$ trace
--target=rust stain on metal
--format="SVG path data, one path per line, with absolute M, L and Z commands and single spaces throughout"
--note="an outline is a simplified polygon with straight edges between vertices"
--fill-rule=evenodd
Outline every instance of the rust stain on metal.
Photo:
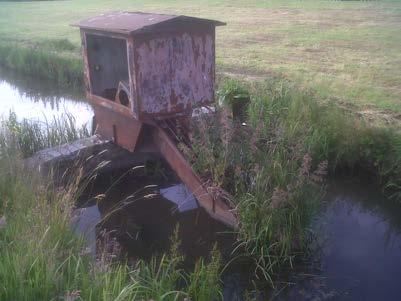
M 198 201 L 199 205 L 207 211 L 209 215 L 230 227 L 235 228 L 238 226 L 235 217 L 230 208 L 226 203 L 218 199 L 215 199 L 212 194 L 208 192 L 206 188 L 204 188 L 200 179 L 187 162 L 168 135 L 162 128 L 158 127 L 154 132 L 153 136 L 154 142 L 157 146 L 160 152 L 171 166 L 174 166 L 178 176 L 194 195 Z
M 165 30 L 165 28 L 170 26 L 174 27 L 177 23 L 183 22 L 188 24 L 193 23 L 200 23 L 211 24 L 215 26 L 225 25 L 225 23 L 213 20 L 192 17 L 180 15 L 157 14 L 140 12 L 117 11 L 101 14 L 93 17 L 73 24 L 71 25 L 85 29 L 89 29 L 101 31 L 128 34 L 152 32 Z
M 135 45 L 136 68 L 138 70 L 137 94 L 141 101 L 140 112 L 147 114 L 169 114 L 185 110 L 189 110 L 195 107 L 207 105 L 213 102 L 214 90 L 214 77 L 209 75 L 214 73 L 214 61 L 215 57 L 214 48 L 213 34 L 206 31 L 194 34 L 185 33 L 174 35 L 169 34 L 159 38 L 143 41 Z
M 87 97 L 94 105 L 95 119 L 97 125 L 96 132 L 106 139 L 113 139 L 115 143 L 133 152 L 143 149 L 157 148 L 177 174 L 196 197 L 200 206 L 204 208 L 210 216 L 234 228 L 238 225 L 230 207 L 223 201 L 215 198 L 202 184 L 199 178 L 177 148 L 175 136 L 168 133 L 160 126 L 163 122 L 167 124 L 178 124 L 185 132 L 194 108 L 207 105 L 214 101 L 215 57 L 215 26 L 225 24 L 218 21 L 182 16 L 141 13 L 119 12 L 111 12 L 82 21 L 75 25 L 81 27 Z
M 103 138 L 109 140 L 113 140 L 117 139 L 116 143 L 122 147 L 132 152 L 135 150 L 142 127 L 142 123 L 135 119 L 128 116 L 115 111 L 103 106 L 95 105 L 93 107 L 95 115 L 95 120 L 97 125 L 96 134 L 98 134 Z
M 85 32 L 82 32 L 81 30 L 81 37 L 82 49 L 84 64 L 84 75 L 85 91 L 88 95 L 89 94 L 91 90 L 90 85 L 90 78 L 89 65 L 88 61 L 87 48 Z

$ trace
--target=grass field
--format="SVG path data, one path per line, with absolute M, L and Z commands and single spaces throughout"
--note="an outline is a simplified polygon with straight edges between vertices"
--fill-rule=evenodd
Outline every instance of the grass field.
M 187 1 L 159 0 L 155 1 L 133 0 L 107 1 L 103 0 L 91 1 L 72 1 L 17 2 L 0 2 L 0 33 L 2 44 L 15 42 L 22 46 L 32 46 L 47 52 L 53 52 L 67 58 L 80 58 L 79 34 L 77 29 L 68 25 L 85 17 L 112 10 L 148 11 L 165 13 L 184 14 L 217 19 L 227 22 L 227 26 L 218 28 L 217 41 L 217 54 L 218 72 L 255 79 L 276 76 L 284 77 L 317 92 L 321 99 L 333 100 L 366 114 L 397 113 L 391 115 L 397 118 L 401 108 L 401 1 L 265 1 L 259 0 L 243 1 L 227 0 Z
M 361 171 L 372 176 L 389 196 L 401 201 L 401 135 L 397 126 L 380 127 L 322 100 L 372 116 L 391 116 L 391 120 L 401 119 L 401 2 L 379 1 L 288 1 L 236 0 L 182 1 L 163 0 L 79 1 L 5 2 L 0 2 L 0 64 L 6 61 L 19 72 L 29 72 L 73 85 L 81 80 L 82 71 L 78 29 L 68 26 L 77 20 L 109 10 L 137 10 L 183 14 L 217 19 L 227 22 L 227 26 L 218 29 L 217 42 L 218 73 L 254 80 L 270 79 L 262 83 L 244 83 L 240 81 L 222 81 L 216 96 L 229 98 L 232 92 L 249 95 L 251 100 L 246 113 L 247 127 L 223 117 L 226 111 L 217 107 L 216 120 L 212 119 L 197 127 L 188 156 L 196 171 L 230 193 L 240 221 L 237 250 L 238 256 L 253 259 L 255 266 L 255 274 L 271 284 L 277 271 L 303 252 L 309 237 L 309 225 L 325 189 L 324 178 L 338 170 Z M 67 191 L 53 196 L 22 169 L 20 156 L 29 155 L 38 149 L 72 140 L 88 133 L 76 131 L 68 121 L 55 123 L 56 129 L 42 133 L 40 127 L 27 123 L 18 124 L 13 116 L 0 125 L 0 187 L 0 218 L 5 217 L 7 222 L 0 231 L 0 300 L 149 300 L 179 300 L 187 297 L 192 300 L 220 299 L 222 286 L 219 280 L 220 260 L 218 256 L 208 264 L 200 260 L 194 271 L 188 274 L 181 269 L 174 252 L 149 263 L 141 261 L 133 269 L 122 262 L 99 271 L 82 250 L 82 241 L 69 230 L 70 211 L 76 198 Z M 315 92 L 304 91 L 303 86 Z

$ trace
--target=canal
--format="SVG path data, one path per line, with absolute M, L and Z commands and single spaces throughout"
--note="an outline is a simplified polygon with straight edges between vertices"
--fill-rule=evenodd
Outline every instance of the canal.
M 256 292 L 255 299 L 290 300 L 401 300 L 401 206 L 383 197 L 378 189 L 370 183 L 356 178 L 342 178 L 328 183 L 328 192 L 311 227 L 311 245 L 307 257 L 297 262 L 292 269 L 285 270 L 278 274 L 274 292 L 268 295 Z M 192 259 L 206 254 L 217 241 L 228 259 L 229 246 L 233 243 L 233 237 L 224 226 L 212 221 L 197 206 L 196 202 L 184 187 L 166 167 L 153 166 L 136 173 L 129 173 L 99 177 L 96 183 L 81 200 L 73 222 L 74 227 L 87 237 L 89 250 L 95 255 L 97 237 L 105 231 L 110 232 L 129 256 L 149 256 L 150 252 L 167 250 L 169 239 L 177 224 L 181 225 L 181 238 L 186 254 Z M 21 77 L 8 71 L 0 71 L 0 115 L 5 119 L 10 112 L 15 112 L 18 120 L 27 119 L 44 122 L 68 113 L 74 116 L 78 125 L 89 125 L 93 114 L 91 107 L 80 92 L 56 88 L 51 84 L 37 79 Z M 243 294 L 252 275 L 237 275 L 233 273 L 224 277 L 224 300 L 243 300 Z M 156 194 L 151 200 L 131 196 L 145 187 L 140 196 Z M 104 201 L 100 203 L 93 202 L 93 197 L 104 193 Z

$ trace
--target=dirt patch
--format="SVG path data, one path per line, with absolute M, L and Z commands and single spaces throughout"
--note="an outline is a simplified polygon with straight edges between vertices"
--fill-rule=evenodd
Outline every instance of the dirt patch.
M 247 36 L 242 38 L 228 39 L 224 41 L 224 46 L 227 47 L 235 47 L 240 48 L 246 46 L 254 45 L 258 45 L 260 44 L 267 47 L 269 46 L 276 45 L 280 45 L 282 42 L 284 38 L 282 35 L 270 34 L 255 34 L 257 35 L 253 35 Z
M 333 97 L 329 100 L 335 101 L 338 106 L 339 107 L 347 112 L 354 113 L 361 118 L 371 123 L 382 124 L 386 125 L 401 126 L 401 114 L 390 110 L 383 110 L 375 108 L 372 106 L 367 106 L 363 108 L 359 107 L 356 105 L 340 99 Z
M 219 70 L 217 74 L 218 79 L 225 77 L 232 77 L 238 79 L 249 81 L 262 81 L 271 78 L 283 79 L 284 77 L 283 75 L 272 71 L 260 71 L 249 68 L 221 67 L 223 68 L 219 68 Z

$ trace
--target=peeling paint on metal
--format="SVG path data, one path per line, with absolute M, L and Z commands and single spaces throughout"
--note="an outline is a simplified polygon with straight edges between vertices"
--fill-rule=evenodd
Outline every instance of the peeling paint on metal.
M 150 114 L 170 114 L 182 111 L 190 110 L 194 107 L 205 105 L 213 101 L 214 77 L 214 45 L 213 32 L 206 32 L 202 33 L 179 33 L 172 35 L 168 35 L 143 41 L 136 46 L 135 61 L 135 66 L 137 78 L 137 90 L 138 96 L 141 100 L 140 109 L 143 113 Z

